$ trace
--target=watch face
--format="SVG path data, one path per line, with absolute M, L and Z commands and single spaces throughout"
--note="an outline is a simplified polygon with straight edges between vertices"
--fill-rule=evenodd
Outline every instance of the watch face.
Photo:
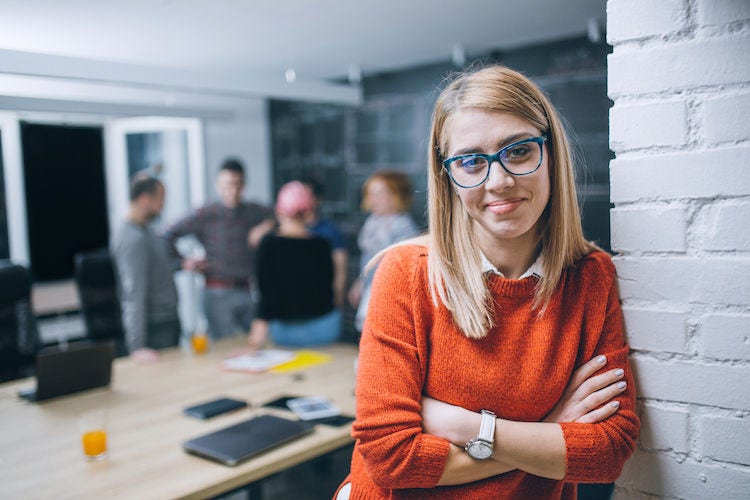
M 493 450 L 492 446 L 488 443 L 484 441 L 474 441 L 468 444 L 467 449 L 468 454 L 473 458 L 483 460 L 491 457 Z

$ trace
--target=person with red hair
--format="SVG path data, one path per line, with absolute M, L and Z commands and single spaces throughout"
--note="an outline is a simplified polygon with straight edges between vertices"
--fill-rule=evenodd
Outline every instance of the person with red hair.
M 277 196 L 275 211 L 278 222 L 278 228 L 264 237 L 259 246 L 256 258 L 256 272 L 260 294 L 260 300 L 256 318 L 251 325 L 248 341 L 252 348 L 260 348 L 270 339 L 276 345 L 296 347 L 319 345 L 336 341 L 340 337 L 341 325 L 340 311 L 333 307 L 333 266 L 330 244 L 321 237 L 310 234 L 306 224 L 310 214 L 315 208 L 315 199 L 310 187 L 297 180 L 283 185 Z

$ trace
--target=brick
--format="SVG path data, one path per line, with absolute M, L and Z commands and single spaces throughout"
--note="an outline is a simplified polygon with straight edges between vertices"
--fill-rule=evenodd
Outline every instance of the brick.
M 675 312 L 647 309 L 641 309 L 624 306 L 623 311 L 628 341 L 632 349 L 650 351 L 681 353 L 685 351 L 687 336 L 687 324 L 688 314 L 684 312 Z
M 750 465 L 750 419 L 704 416 L 701 420 L 702 437 L 701 441 L 702 445 L 701 452 L 705 457 L 709 457 L 715 460 Z
M 613 44 L 622 41 L 647 37 L 655 35 L 666 34 L 682 30 L 687 27 L 687 9 L 684 0 L 663 0 L 656 2 L 649 0 L 609 0 L 607 4 L 607 42 Z
M 744 314 L 711 314 L 703 317 L 701 322 L 699 346 L 699 352 L 704 356 L 712 358 L 739 360 L 750 360 L 750 315 Z
M 618 486 L 663 497 L 674 497 L 693 500 L 702 499 L 745 500 L 750 489 L 750 471 L 726 468 L 716 465 L 686 460 L 679 462 L 665 454 L 637 451 L 626 463 L 623 473 L 617 482 Z
M 651 257 L 636 258 L 619 256 L 614 259 L 618 274 L 622 300 L 632 299 L 653 302 L 667 302 L 681 304 L 693 303 L 719 305 L 750 305 L 750 283 L 746 278 L 750 273 L 750 257 L 733 257 L 673 258 Z
M 608 56 L 608 93 L 610 98 L 614 99 L 619 96 L 668 91 L 675 92 L 710 85 L 721 85 L 742 83 L 750 81 L 750 63 L 748 63 L 750 40 L 750 35 L 745 32 L 719 38 L 703 38 L 631 50 L 618 49 L 616 45 L 613 53 Z
M 660 146 L 673 146 L 685 144 L 688 137 L 687 104 L 684 100 L 632 105 L 623 105 L 615 103 L 614 107 L 610 109 L 610 147 L 616 151 L 645 148 Z
M 750 139 L 750 127 L 746 117 L 750 115 L 750 93 L 745 93 L 720 97 L 706 100 L 704 104 L 704 119 L 703 132 L 705 140 L 710 143 L 715 143 L 727 141 L 737 141 Z
M 750 203 L 737 201 L 727 201 L 713 204 L 702 210 L 697 225 L 696 230 L 700 232 L 703 249 L 713 251 L 750 251 Z
M 654 450 L 671 450 L 681 453 L 687 453 L 689 449 L 688 441 L 689 423 L 689 411 L 677 408 L 672 409 L 657 407 L 652 405 L 644 404 L 642 408 L 640 438 L 642 446 L 647 449 Z
M 747 381 L 750 376 L 750 367 L 724 364 L 709 364 L 676 360 L 664 361 L 636 353 L 630 356 L 636 379 L 636 389 L 639 397 L 643 398 L 682 403 L 691 403 L 740 410 L 750 408 L 750 393 L 747 389 Z
M 616 251 L 668 251 L 685 252 L 686 246 L 687 212 L 684 207 L 660 207 L 628 209 L 615 208 L 611 212 L 611 229 L 612 249 Z
M 721 25 L 731 23 L 737 21 L 750 19 L 750 3 L 746 0 L 700 0 L 697 5 L 697 19 L 700 25 Z
M 630 202 L 640 200 L 666 200 L 708 198 L 728 196 L 740 196 L 750 194 L 750 176 L 748 172 L 747 159 L 750 154 L 750 148 L 743 147 L 720 149 L 620 158 L 610 161 L 611 201 L 615 203 Z

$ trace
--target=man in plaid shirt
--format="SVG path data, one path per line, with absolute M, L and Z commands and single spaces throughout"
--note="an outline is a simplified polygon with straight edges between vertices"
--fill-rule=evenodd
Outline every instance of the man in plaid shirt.
M 221 166 L 216 179 L 216 184 L 219 200 L 201 207 L 169 227 L 165 234 L 173 255 L 181 259 L 183 269 L 202 273 L 205 278 L 205 288 L 203 302 L 210 338 L 216 339 L 247 332 L 253 317 L 253 304 L 251 293 L 254 275 L 254 250 L 264 233 L 273 228 L 273 210 L 259 204 L 242 200 L 242 194 L 245 183 L 244 167 L 238 159 L 227 159 Z M 175 245 L 177 239 L 191 234 L 198 239 L 205 249 L 205 259 L 196 259 L 180 255 Z

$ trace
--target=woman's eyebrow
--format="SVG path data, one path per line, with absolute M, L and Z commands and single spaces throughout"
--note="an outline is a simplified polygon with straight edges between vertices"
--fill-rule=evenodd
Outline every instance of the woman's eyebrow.
M 525 138 L 534 137 L 534 133 L 530 132 L 521 132 L 508 136 L 500 140 L 497 144 L 497 148 L 494 152 L 499 151 L 502 147 L 518 140 L 525 139 Z M 465 147 L 467 148 L 462 148 L 454 152 L 450 155 L 451 157 L 463 155 L 468 154 L 475 154 L 481 151 L 481 148 L 477 147 Z

